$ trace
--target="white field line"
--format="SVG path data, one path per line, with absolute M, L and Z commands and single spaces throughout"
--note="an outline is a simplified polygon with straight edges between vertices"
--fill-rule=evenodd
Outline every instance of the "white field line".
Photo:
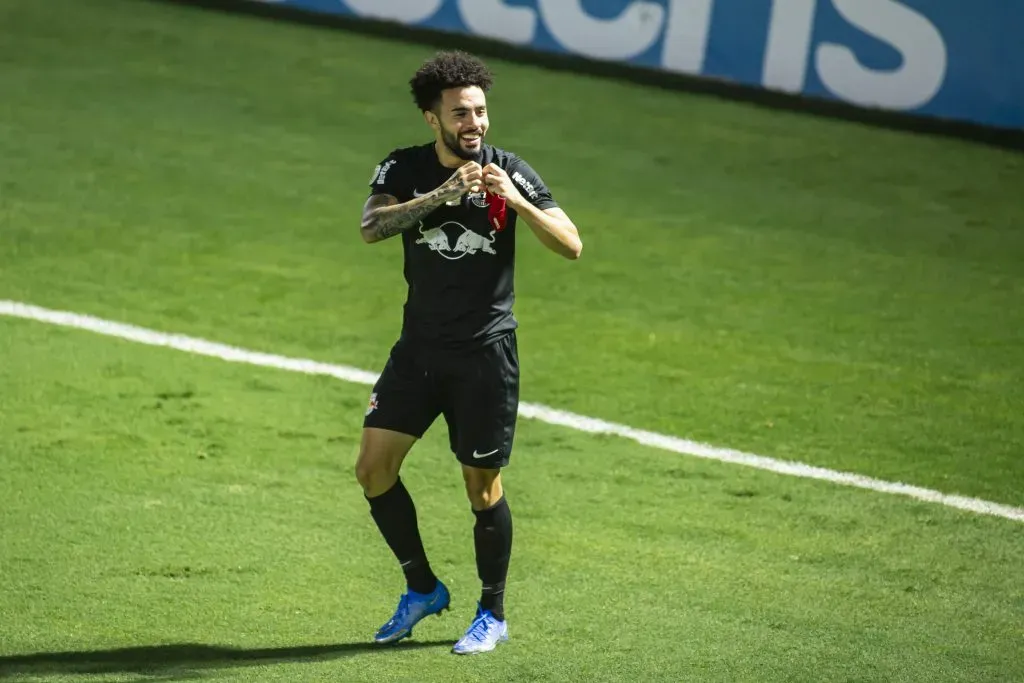
M 520 403 L 520 416 L 589 433 L 615 435 L 648 446 L 680 454 L 746 466 L 792 476 L 814 479 L 886 493 L 901 495 L 962 510 L 1024 522 L 1024 509 L 979 499 L 955 495 L 906 484 L 875 479 L 869 477 L 717 447 L 672 436 L 641 430 L 532 403 Z M 13 301 L 0 300 L 0 314 L 84 330 L 149 345 L 167 347 L 194 354 L 219 358 L 223 360 L 316 375 L 325 375 L 356 384 L 373 385 L 379 374 L 351 367 L 252 351 L 178 334 L 169 334 L 80 314 L 52 310 Z

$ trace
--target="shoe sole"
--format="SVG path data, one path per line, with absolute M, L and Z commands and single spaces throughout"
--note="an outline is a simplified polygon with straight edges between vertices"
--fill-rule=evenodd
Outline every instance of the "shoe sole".
M 467 655 L 482 654 L 494 651 L 500 643 L 508 642 L 509 638 L 507 634 L 505 634 L 496 641 L 492 648 L 484 650 L 477 649 L 479 650 L 460 651 L 453 648 L 451 653 L 458 655 Z

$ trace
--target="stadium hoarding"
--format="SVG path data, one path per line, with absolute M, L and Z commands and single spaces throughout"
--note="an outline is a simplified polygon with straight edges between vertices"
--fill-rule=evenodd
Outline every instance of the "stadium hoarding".
M 486 38 L 537 51 L 569 55 L 763 88 L 770 91 L 837 101 L 860 107 L 1008 129 L 1024 129 L 1024 42 L 1018 31 L 1024 24 L 1024 4 L 999 0 L 767 0 L 756 4 L 740 0 L 249 0 L 304 11 L 397 22 L 409 26 Z

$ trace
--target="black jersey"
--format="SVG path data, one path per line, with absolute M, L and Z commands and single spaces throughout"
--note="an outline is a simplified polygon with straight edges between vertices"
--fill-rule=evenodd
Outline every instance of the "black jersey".
M 404 253 L 404 271 L 408 292 L 403 314 L 402 339 L 420 346 L 459 349 L 486 345 L 518 327 L 513 314 L 516 213 L 509 206 L 505 228 L 499 231 L 488 222 L 487 192 L 465 193 L 454 205 L 442 205 L 401 235 Z M 397 149 L 377 166 L 370 181 L 371 193 L 392 195 L 403 203 L 437 188 L 450 178 L 456 170 L 442 166 L 436 155 L 434 143 Z M 496 164 L 506 171 L 524 198 L 542 210 L 557 206 L 541 178 L 525 161 L 509 152 L 484 143 L 480 165 Z

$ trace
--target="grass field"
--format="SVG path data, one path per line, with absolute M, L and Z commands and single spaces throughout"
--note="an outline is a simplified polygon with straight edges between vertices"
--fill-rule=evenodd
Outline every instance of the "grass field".
M 472 519 L 440 421 L 407 462 L 403 477 L 415 497 L 431 562 L 454 589 L 453 613 L 423 623 L 408 646 L 380 651 L 367 645 L 402 591 L 399 571 L 375 529 L 352 473 L 367 387 L 205 358 L 0 316 L 0 676 L 20 681 L 270 680 L 419 681 L 1024 681 L 1024 529 L 1020 524 L 902 498 L 693 459 L 523 419 L 506 483 L 517 529 L 508 600 L 512 641 L 491 655 L 465 660 L 447 653 L 470 620 L 478 588 L 472 554 Z M 493 61 L 492 142 L 527 157 L 580 228 L 585 246 L 580 262 L 562 262 L 525 231 L 518 240 L 517 302 L 525 400 L 708 443 L 1020 506 L 1024 501 L 1024 159 L 1011 153 Z M 379 370 L 398 329 L 404 290 L 398 242 L 364 246 L 355 227 L 371 170 L 389 150 L 426 139 L 405 82 L 430 49 L 378 39 L 136 0 L 9 0 L 0 7 L 0 297 L 273 352 Z

